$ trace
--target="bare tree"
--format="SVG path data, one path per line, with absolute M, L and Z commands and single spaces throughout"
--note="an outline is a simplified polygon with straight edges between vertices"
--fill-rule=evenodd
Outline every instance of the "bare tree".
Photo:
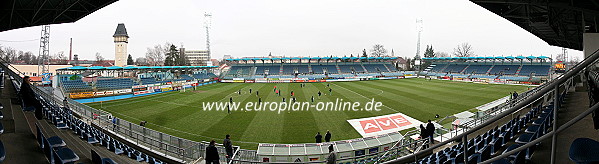
M 149 47 L 148 46 L 145 58 L 148 60 L 146 60 L 149 65 L 157 66 L 158 65 L 163 65 L 164 59 L 164 55 L 166 51 L 164 50 L 162 46 L 158 44 L 151 48 Z
M 456 57 L 470 57 L 474 55 L 471 45 L 470 45 L 467 43 L 463 43 L 459 45 L 458 46 L 458 47 L 454 49 L 453 55 Z
M 371 51 L 371 56 L 375 57 L 379 57 L 384 56 L 387 54 L 387 50 L 385 49 L 383 45 L 379 44 L 375 44 L 373 47 L 373 49 Z
M 449 54 L 446 52 L 436 52 L 434 53 L 435 55 L 433 56 L 438 57 L 449 57 Z
M 65 56 L 64 51 L 61 51 L 57 53 L 53 55 L 52 55 L 50 59 L 51 59 L 55 62 L 52 63 L 59 64 L 67 64 L 67 60 L 68 60 L 67 56 Z
M 98 52 L 96 52 L 95 57 L 96 58 L 96 62 L 100 62 L 104 61 L 104 57 Z
M 14 48 L 10 47 L 4 47 L 4 51 L 3 49 L 4 54 L 5 55 L 1 56 L 4 60 L 10 63 L 14 63 L 18 58 L 17 52 Z
M 147 58 L 143 57 L 138 57 L 140 58 L 136 58 L 135 63 L 135 65 L 141 66 L 142 65 L 148 65 L 148 63 Z
M 29 60 L 25 62 L 28 64 L 37 64 L 38 60 L 37 56 L 32 53 L 31 51 L 26 51 L 28 52 L 25 52 L 24 56 L 26 56 L 26 58 L 29 57 Z

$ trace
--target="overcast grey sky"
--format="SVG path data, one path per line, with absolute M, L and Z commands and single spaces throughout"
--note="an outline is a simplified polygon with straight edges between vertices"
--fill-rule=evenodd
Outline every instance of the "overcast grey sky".
M 506 20 L 466 0 L 212 0 L 120 0 L 74 23 L 55 25 L 51 26 L 50 50 L 51 54 L 63 51 L 68 55 L 69 47 L 69 38 L 73 38 L 73 54 L 77 54 L 84 59 L 93 59 L 96 52 L 101 53 L 106 59 L 114 59 L 114 45 L 112 36 L 118 23 L 125 23 L 129 36 L 128 52 L 135 58 L 145 56 L 147 47 L 168 42 L 173 43 L 179 47 L 182 43 L 186 49 L 205 50 L 204 12 L 212 13 L 211 46 L 213 58 L 220 58 L 224 55 L 231 55 L 235 57 L 254 56 L 266 56 L 270 51 L 274 55 L 297 56 L 341 56 L 360 53 L 364 48 L 369 49 L 375 44 L 383 44 L 389 51 L 394 50 L 396 56 L 413 57 L 416 52 L 417 34 L 416 19 L 422 18 L 424 27 L 421 43 L 422 52 L 427 45 L 433 45 L 435 51 L 451 53 L 458 44 L 466 42 L 472 45 L 475 56 L 557 55 L 562 48 L 549 45 L 535 36 Z M 0 40 L 30 40 L 39 38 L 41 28 L 38 26 L 0 32 Z M 10 46 L 20 50 L 31 51 L 38 55 L 39 41 L 19 42 L 0 42 L 1 46 Z M 569 50 L 570 55 L 582 58 L 582 51 Z

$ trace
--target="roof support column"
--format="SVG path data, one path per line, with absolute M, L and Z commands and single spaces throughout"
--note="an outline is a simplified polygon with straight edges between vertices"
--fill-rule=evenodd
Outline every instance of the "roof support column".
M 583 49 L 584 57 L 587 58 L 588 56 L 592 55 L 593 52 L 599 49 L 599 33 L 584 33 L 583 36 Z

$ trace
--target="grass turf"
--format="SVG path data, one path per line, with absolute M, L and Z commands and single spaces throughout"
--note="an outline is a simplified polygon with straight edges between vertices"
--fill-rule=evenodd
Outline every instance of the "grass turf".
M 357 138 L 362 136 L 345 120 L 390 114 L 400 112 L 424 122 L 438 114 L 443 117 L 464 111 L 500 98 L 507 95 L 513 91 L 521 92 L 527 90 L 526 86 L 469 83 L 434 80 L 430 81 L 423 79 L 399 79 L 389 80 L 329 83 L 334 95 L 328 95 L 327 83 L 305 83 L 307 87 L 301 88 L 299 83 L 219 83 L 206 86 L 198 87 L 197 91 L 173 92 L 108 102 L 88 104 L 89 106 L 107 111 L 120 118 L 136 123 L 143 120 L 148 122 L 147 127 L 173 135 L 197 141 L 208 141 L 213 139 L 218 142 L 222 142 L 226 134 L 231 134 L 235 145 L 239 145 L 246 149 L 257 149 L 257 143 L 307 143 L 314 142 L 314 135 L 318 132 L 324 133 L 329 129 L 333 135 L 332 140 L 339 140 Z M 334 102 L 337 97 L 345 101 L 360 102 L 364 104 L 372 98 L 383 103 L 382 111 L 317 111 L 313 109 L 309 111 L 296 111 L 279 113 L 268 111 L 236 111 L 229 115 L 224 111 L 203 111 L 202 102 L 228 102 L 231 96 L 235 102 L 258 102 L 255 90 L 259 90 L 261 101 L 280 102 L 282 97 L 286 97 L 288 102 L 290 90 L 294 91 L 298 102 L 310 101 L 311 96 L 315 97 L 316 101 Z M 283 92 L 280 98 L 273 91 L 274 85 Z M 317 95 L 318 90 L 325 94 L 318 100 Z M 242 95 L 237 94 L 238 90 L 242 90 Z M 248 94 L 250 87 L 254 92 Z

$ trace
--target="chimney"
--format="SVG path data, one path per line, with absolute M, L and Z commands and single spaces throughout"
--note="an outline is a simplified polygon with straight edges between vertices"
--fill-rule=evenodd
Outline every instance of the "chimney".
M 70 48 L 69 57 L 69 61 L 73 60 L 72 59 L 72 38 L 70 38 Z

